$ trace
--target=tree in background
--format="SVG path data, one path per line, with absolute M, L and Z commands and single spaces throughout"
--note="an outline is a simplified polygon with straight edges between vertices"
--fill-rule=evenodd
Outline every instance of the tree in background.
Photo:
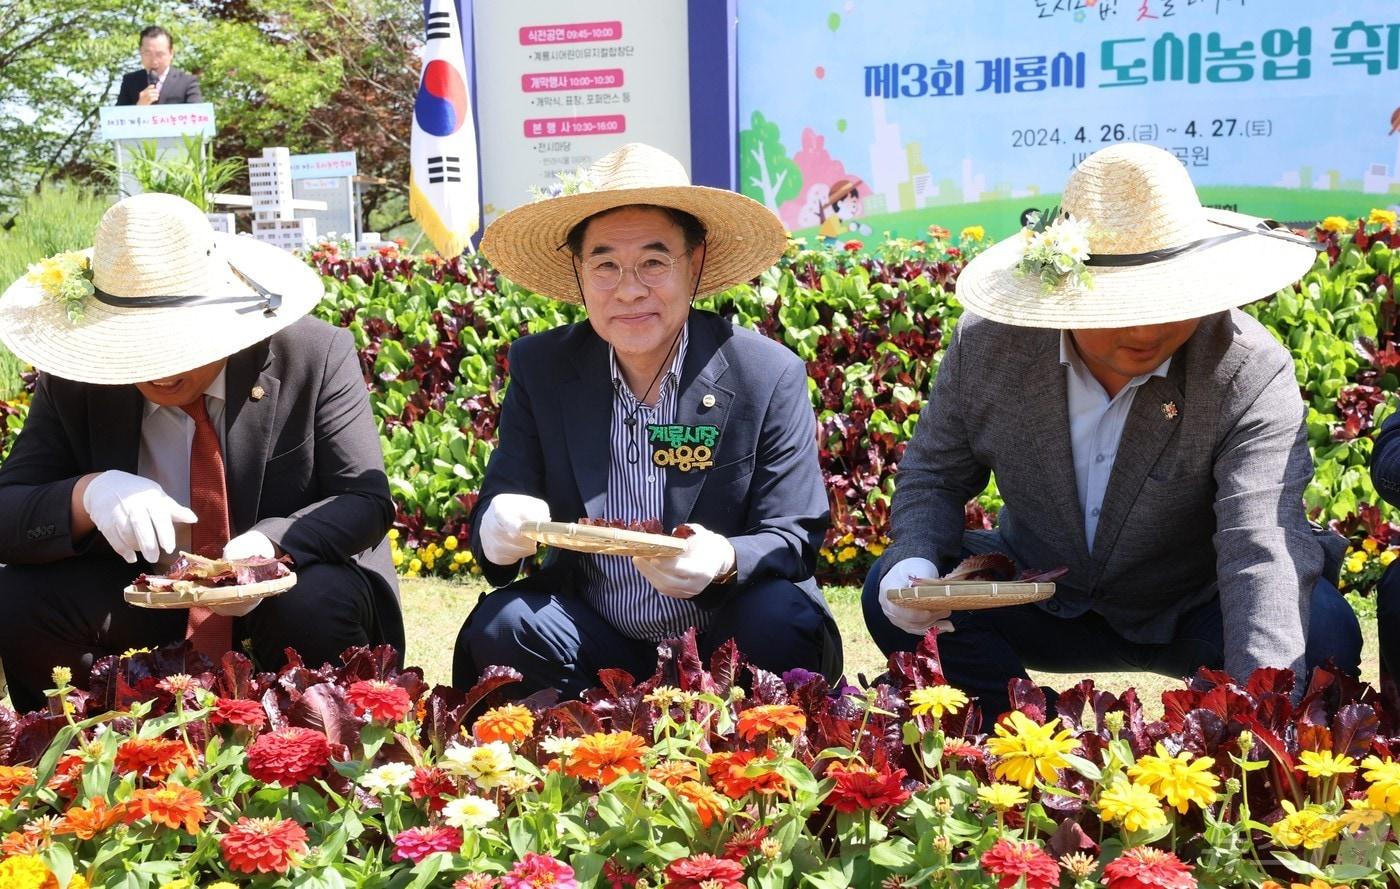
M 780 133 L 777 124 L 767 120 L 761 112 L 753 111 L 750 128 L 739 133 L 740 175 L 742 193 L 759 200 L 776 214 L 780 204 L 798 195 L 802 184 L 801 172 L 791 158 L 780 140 Z

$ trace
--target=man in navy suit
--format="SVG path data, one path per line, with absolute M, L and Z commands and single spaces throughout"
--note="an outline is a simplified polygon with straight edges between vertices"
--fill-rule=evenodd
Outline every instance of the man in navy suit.
M 172 67 L 173 55 L 173 38 L 166 30 L 158 26 L 151 26 L 142 30 L 140 36 L 140 51 L 142 69 L 124 74 L 118 94 L 116 105 L 191 104 L 203 102 L 198 79 L 195 75 Z
M 587 307 L 588 321 L 522 338 L 512 346 L 499 436 L 472 520 L 472 548 L 489 581 L 502 587 L 484 597 L 459 632 L 453 684 L 468 688 L 490 664 L 508 665 L 523 673 L 527 690 L 552 687 L 572 696 L 597 683 L 598 670 L 619 667 L 641 679 L 656 667 L 656 642 L 696 627 L 703 656 L 732 637 L 750 663 L 776 673 L 798 667 L 835 677 L 840 671 L 840 636 L 811 574 L 828 524 L 828 503 L 817 460 L 815 420 L 802 361 L 779 344 L 691 306 L 694 298 L 750 280 L 774 263 L 786 246 L 785 228 L 765 207 L 732 192 L 692 186 L 678 161 L 650 146 L 631 144 L 597 162 L 587 180 L 592 189 L 523 206 L 505 215 L 488 229 L 481 248 L 504 275 L 533 290 Z M 632 558 L 552 549 L 538 574 L 516 579 L 538 544 L 521 531 L 526 522 L 586 518 L 635 522 L 658 519 L 666 529 L 688 526 L 684 552 L 670 557 Z

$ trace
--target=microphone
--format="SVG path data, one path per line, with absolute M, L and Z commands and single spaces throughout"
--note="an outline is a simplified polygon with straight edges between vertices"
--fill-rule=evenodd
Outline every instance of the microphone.
M 156 86 L 159 82 L 159 77 L 156 71 L 149 69 L 146 71 L 147 77 L 147 86 Z

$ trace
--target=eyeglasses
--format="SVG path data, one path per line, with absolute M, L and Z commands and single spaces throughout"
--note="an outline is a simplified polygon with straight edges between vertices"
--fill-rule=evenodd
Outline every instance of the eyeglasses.
M 640 283 L 649 288 L 661 287 L 670 281 L 674 270 L 674 258 L 663 252 L 650 252 L 642 255 L 633 266 L 624 266 L 615 259 L 607 256 L 590 257 L 582 262 L 585 275 L 592 286 L 603 291 L 612 291 L 620 285 L 626 271 L 630 268 Z

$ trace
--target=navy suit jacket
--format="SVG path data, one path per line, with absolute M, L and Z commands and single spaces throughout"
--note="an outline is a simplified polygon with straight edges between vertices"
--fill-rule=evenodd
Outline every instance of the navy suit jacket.
M 198 79 L 195 75 L 172 67 L 168 71 L 156 105 L 184 104 L 195 104 L 203 101 Z M 136 105 L 141 92 L 148 86 L 148 74 L 143 68 L 124 74 L 115 105 L 119 106 Z
M 719 426 L 713 469 L 685 472 L 668 467 L 662 522 L 667 529 L 692 521 L 728 538 L 736 551 L 738 573 L 734 583 L 712 585 L 693 600 L 704 608 L 717 608 L 750 581 L 785 577 L 802 587 L 825 613 L 834 635 L 835 624 L 812 576 L 829 521 L 829 506 L 818 463 L 815 419 L 802 360 L 781 345 L 708 312 L 692 310 L 689 321 L 689 338 L 679 386 L 675 424 Z M 607 345 L 586 321 L 521 338 L 509 352 L 510 382 L 502 409 L 498 444 L 491 457 L 472 519 L 472 549 L 488 580 L 498 587 L 515 580 L 522 564 L 494 565 L 485 559 L 476 531 L 492 498 L 501 493 L 527 494 L 545 500 L 555 521 L 603 516 L 610 457 L 609 429 L 614 398 Z M 523 582 L 533 589 L 564 594 L 575 592 L 580 565 L 576 552 L 550 548 L 541 572 Z

